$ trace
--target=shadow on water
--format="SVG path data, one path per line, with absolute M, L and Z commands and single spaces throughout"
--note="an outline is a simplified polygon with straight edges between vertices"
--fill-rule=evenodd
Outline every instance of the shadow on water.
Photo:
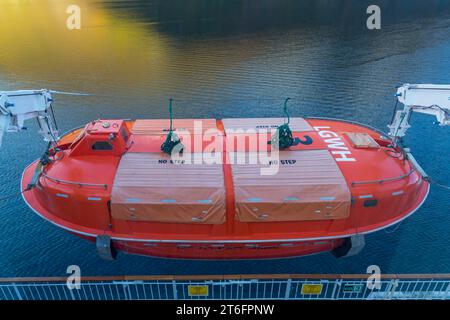
M 187 1 L 179 0 L 157 1 L 136 0 L 124 1 L 123 0 L 102 2 L 101 5 L 121 16 L 134 19 L 140 22 L 156 25 L 159 32 L 175 37 L 191 38 L 213 36 L 228 36 L 237 34 L 256 33 L 262 33 L 271 30 L 282 30 L 286 31 L 301 27 L 316 27 L 331 26 L 340 31 L 366 32 L 366 10 L 370 5 L 375 4 L 379 6 L 382 13 L 383 25 L 387 26 L 416 18 L 433 17 L 444 14 L 450 10 L 450 2 L 445 0 L 432 0 L 428 1 L 416 0 L 405 1 L 401 0 L 383 0 L 379 1 L 365 0 L 271 0 L 260 1 L 246 0 L 237 1 L 219 0 L 199 0 Z

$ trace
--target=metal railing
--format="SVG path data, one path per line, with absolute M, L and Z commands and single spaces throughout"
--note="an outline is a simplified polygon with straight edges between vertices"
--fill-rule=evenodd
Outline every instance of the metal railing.
M 109 187 L 108 186 L 107 184 L 87 183 L 83 182 L 69 181 L 52 177 L 47 175 L 46 173 L 42 172 L 41 175 L 45 178 L 50 180 L 56 183 L 66 184 L 71 185 L 75 185 L 80 187 L 80 188 L 85 186 L 86 187 L 95 187 L 104 188 L 105 190 Z
M 415 171 L 415 169 L 411 169 L 410 171 L 405 174 L 395 177 L 382 179 L 372 180 L 361 181 L 351 182 L 351 185 L 354 186 L 365 184 L 381 184 L 389 182 L 398 181 L 408 177 Z
M 210 300 L 259 299 L 267 300 L 274 299 L 305 300 L 311 299 L 328 300 L 353 300 L 426 299 L 430 300 L 441 299 L 450 299 L 450 274 L 434 274 L 432 275 L 383 275 L 379 282 L 379 288 L 370 289 L 367 283 L 367 275 L 239 275 L 217 276 L 149 276 L 103 277 L 86 277 L 82 278 L 78 288 L 70 289 L 66 282 L 66 278 L 8 278 L 0 279 L 0 300 L 170 300 L 174 299 L 195 300 L 205 299 Z

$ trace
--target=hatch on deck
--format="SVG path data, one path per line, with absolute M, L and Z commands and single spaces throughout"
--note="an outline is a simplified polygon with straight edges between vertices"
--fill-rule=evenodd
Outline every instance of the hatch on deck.
M 225 221 L 225 191 L 222 165 L 218 164 L 204 165 L 181 163 L 177 164 L 170 160 L 170 156 L 160 153 L 126 153 L 121 160 L 114 181 L 111 199 L 111 210 L 113 218 L 122 220 L 164 222 L 175 223 L 189 223 L 220 224 Z
M 170 119 L 139 119 L 135 121 L 132 129 L 132 133 L 136 135 L 163 135 L 168 133 L 170 129 Z M 173 119 L 172 125 L 173 131 L 178 132 L 182 131 L 187 132 L 191 134 L 203 134 L 207 130 L 216 129 L 216 119 Z
M 327 150 L 306 150 L 304 151 L 282 151 L 279 155 L 279 171 L 274 175 L 261 175 L 260 168 L 269 166 L 260 161 L 256 164 L 233 164 L 232 167 L 236 205 L 237 218 L 243 222 L 297 221 L 312 220 L 337 219 L 349 217 L 351 196 L 344 177 L 333 158 Z M 237 157 L 250 157 L 250 153 L 238 153 Z
M 347 132 L 343 134 L 346 135 L 352 144 L 354 148 L 359 148 L 376 149 L 380 148 L 380 146 L 370 135 L 366 133 Z
M 281 125 L 285 123 L 285 119 L 281 118 L 228 118 L 222 120 L 226 134 L 237 133 L 238 130 L 245 132 L 249 130 L 256 132 L 259 130 L 267 130 L 268 133 L 271 130 L 275 130 Z M 310 124 L 306 120 L 302 118 L 295 117 L 290 119 L 289 128 L 294 132 L 305 132 L 314 131 Z

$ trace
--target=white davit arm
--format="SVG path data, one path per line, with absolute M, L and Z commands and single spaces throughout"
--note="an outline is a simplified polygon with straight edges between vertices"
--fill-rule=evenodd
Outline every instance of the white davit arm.
M 398 97 L 398 101 L 405 105 L 403 110 L 396 111 L 392 123 L 388 126 L 390 130 L 389 134 L 394 140 L 394 145 L 396 144 L 397 140 L 405 135 L 407 130 L 410 126 L 409 122 L 412 112 L 417 112 L 432 115 L 436 117 L 437 121 L 440 125 L 450 125 L 450 85 L 416 84 L 405 84 L 398 88 L 396 96 Z
M 54 120 L 53 113 L 49 114 L 49 109 L 51 110 L 52 97 L 50 91 L 45 89 L 40 90 L 0 91 L 0 146 L 4 132 L 18 132 L 26 128 L 24 126 L 24 121 L 36 118 L 40 128 L 39 133 L 43 136 L 45 141 L 50 142 L 56 142 L 58 139 L 58 131 Z

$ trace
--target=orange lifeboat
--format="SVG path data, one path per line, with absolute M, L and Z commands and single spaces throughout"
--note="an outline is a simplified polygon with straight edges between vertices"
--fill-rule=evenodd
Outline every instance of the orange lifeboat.
M 175 119 L 173 125 L 184 146 L 183 159 L 174 159 L 159 150 L 169 129 L 169 120 L 96 120 L 65 135 L 58 141 L 58 150 L 50 149 L 49 162 L 39 170 L 37 160 L 24 170 L 21 188 L 26 189 L 36 171 L 40 172 L 36 187 L 23 194 L 24 200 L 38 215 L 73 234 L 97 243 L 98 252 L 104 257 L 113 257 L 116 251 L 153 256 L 198 259 L 246 259 L 288 257 L 331 251 L 338 256 L 355 254 L 363 248 L 365 234 L 386 228 L 406 218 L 419 208 L 428 194 L 429 184 L 415 167 L 408 154 L 398 147 L 392 147 L 391 140 L 378 131 L 359 124 L 338 120 L 292 118 L 290 125 L 294 138 L 310 140 L 308 144 L 299 144 L 279 152 L 277 160 L 246 162 L 270 141 L 270 134 L 254 133 L 261 128 L 276 128 L 284 119 Z M 224 161 L 216 163 L 203 159 L 196 163 L 195 158 L 206 154 L 211 141 L 220 141 L 221 150 L 207 153 Z M 274 169 L 276 174 L 261 174 L 262 169 Z M 201 152 L 195 152 L 195 145 L 200 146 Z
M 405 106 L 403 110 L 395 110 L 389 135 L 367 126 L 345 120 L 310 118 L 291 118 L 286 124 L 282 118 L 202 119 L 118 120 L 97 120 L 59 137 L 51 106 L 53 100 L 49 89 L 0 92 L 0 139 L 4 131 L 21 131 L 25 120 L 36 118 L 45 140 L 50 144 L 45 154 L 26 168 L 21 179 L 22 196 L 29 207 L 46 220 L 78 236 L 96 243 L 99 255 L 111 260 L 117 251 L 160 257 L 200 259 L 248 259 L 298 256 L 328 251 L 339 257 L 357 254 L 364 246 L 364 235 L 396 224 L 416 211 L 426 199 L 430 186 L 428 178 L 409 151 L 401 147 L 400 140 L 410 126 L 408 121 L 413 111 L 434 115 L 441 125 L 450 125 L 450 85 L 413 85 L 405 84 L 397 89 L 398 100 Z

